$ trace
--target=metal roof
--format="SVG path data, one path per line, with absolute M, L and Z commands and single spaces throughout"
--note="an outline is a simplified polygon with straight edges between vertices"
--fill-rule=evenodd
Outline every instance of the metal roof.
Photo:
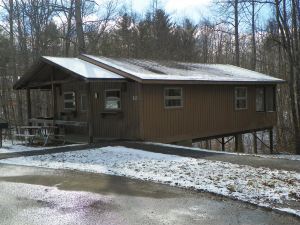
M 284 82 L 283 80 L 257 72 L 238 67 L 232 65 L 214 64 L 189 63 L 170 61 L 158 61 L 134 59 L 110 58 L 87 55 L 83 55 L 86 57 L 100 63 L 131 75 L 139 80 L 146 82 L 149 81 L 183 81 L 206 82 L 213 82 L 217 83 L 220 82 L 224 83 L 228 82 L 249 83 L 277 83 Z
M 230 65 L 190 63 L 170 61 L 159 61 L 136 59 L 110 58 L 98 56 L 86 55 L 82 55 L 77 58 L 55 57 L 45 56 L 41 57 L 39 61 L 28 70 L 14 86 L 15 89 L 42 87 L 50 84 L 53 71 L 51 67 L 57 68 L 63 71 L 74 79 L 89 80 L 99 80 L 103 79 L 110 80 L 121 80 L 130 79 L 142 83 L 195 84 L 269 84 L 283 83 L 285 81 L 265 74 Z M 66 75 L 54 73 L 56 81 L 60 81 L 66 79 Z

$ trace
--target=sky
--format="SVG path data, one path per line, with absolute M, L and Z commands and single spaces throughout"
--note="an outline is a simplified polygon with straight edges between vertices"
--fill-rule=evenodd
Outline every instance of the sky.
M 191 19 L 195 22 L 199 22 L 201 18 L 205 16 L 209 11 L 209 6 L 212 2 L 212 0 L 158 0 L 158 7 L 160 8 L 164 8 L 168 14 L 170 14 L 173 18 L 177 19 L 185 17 L 187 17 Z M 129 5 L 132 4 L 132 9 L 142 14 L 147 11 L 150 7 L 152 0 L 127 0 Z

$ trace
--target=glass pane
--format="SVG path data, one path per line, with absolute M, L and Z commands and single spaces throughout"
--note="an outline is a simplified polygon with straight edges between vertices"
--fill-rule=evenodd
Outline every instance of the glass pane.
M 168 107 L 178 107 L 182 106 L 182 102 L 181 99 L 169 99 L 165 100 L 165 106 Z
M 120 98 L 120 91 L 118 90 L 113 90 L 111 91 L 106 91 L 106 97 L 116 97 Z
M 75 93 L 64 93 L 64 99 L 67 100 L 73 100 L 75 97 Z
M 236 97 L 246 97 L 246 88 L 237 88 L 235 89 Z
M 119 99 L 107 99 L 106 102 L 105 108 L 108 109 L 119 109 L 121 108 L 120 101 Z
M 266 90 L 266 110 L 269 111 L 275 111 L 275 105 L 274 88 L 272 87 L 267 87 Z
M 74 109 L 75 107 L 75 103 L 73 102 L 65 102 L 64 104 L 64 108 L 67 109 Z
M 165 96 L 180 96 L 178 97 L 182 96 L 182 92 L 181 94 L 182 89 L 180 88 L 176 88 L 172 89 L 165 89 Z
M 242 99 L 236 101 L 237 106 L 236 104 L 236 107 L 238 109 L 245 109 L 246 107 L 246 100 L 244 99 L 240 100 Z
M 265 111 L 264 94 L 264 88 L 257 88 L 256 91 L 256 111 Z

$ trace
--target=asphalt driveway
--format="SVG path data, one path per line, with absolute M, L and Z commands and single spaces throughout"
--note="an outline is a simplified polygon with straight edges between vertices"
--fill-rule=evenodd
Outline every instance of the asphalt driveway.
M 200 193 L 148 182 L 143 182 L 120 177 L 61 170 L 56 170 L 0 164 L 0 225 L 47 224 L 55 225 L 60 224 L 116 224 L 129 225 L 140 224 L 214 224 L 223 225 L 254 224 L 291 225 L 300 224 L 300 220 L 295 217 L 281 214 L 251 205 L 206 193 Z

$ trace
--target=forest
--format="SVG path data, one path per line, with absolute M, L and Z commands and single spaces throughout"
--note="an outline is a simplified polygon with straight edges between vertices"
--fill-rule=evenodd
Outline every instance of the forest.
M 278 124 L 274 130 L 276 142 L 275 148 L 279 151 L 288 151 L 300 154 L 300 0 L 213 0 L 211 7 L 212 15 L 203 17 L 197 24 L 189 18 L 174 19 L 172 15 L 168 14 L 157 0 L 149 1 L 149 8 L 146 13 L 135 12 L 130 5 L 117 0 L 1 0 L 0 35 L 0 117 L 5 119 L 15 126 L 26 123 L 26 97 L 24 91 L 13 91 L 13 85 L 36 60 L 42 55 L 72 57 L 82 53 L 115 57 L 182 61 L 189 62 L 230 64 L 253 70 L 286 80 L 285 84 L 279 86 L 277 90 L 277 117 Z M 43 102 L 49 93 L 37 92 L 32 97 L 33 111 L 49 114 L 51 107 L 47 108 Z M 262 19 L 267 12 L 268 16 L 267 22 Z

